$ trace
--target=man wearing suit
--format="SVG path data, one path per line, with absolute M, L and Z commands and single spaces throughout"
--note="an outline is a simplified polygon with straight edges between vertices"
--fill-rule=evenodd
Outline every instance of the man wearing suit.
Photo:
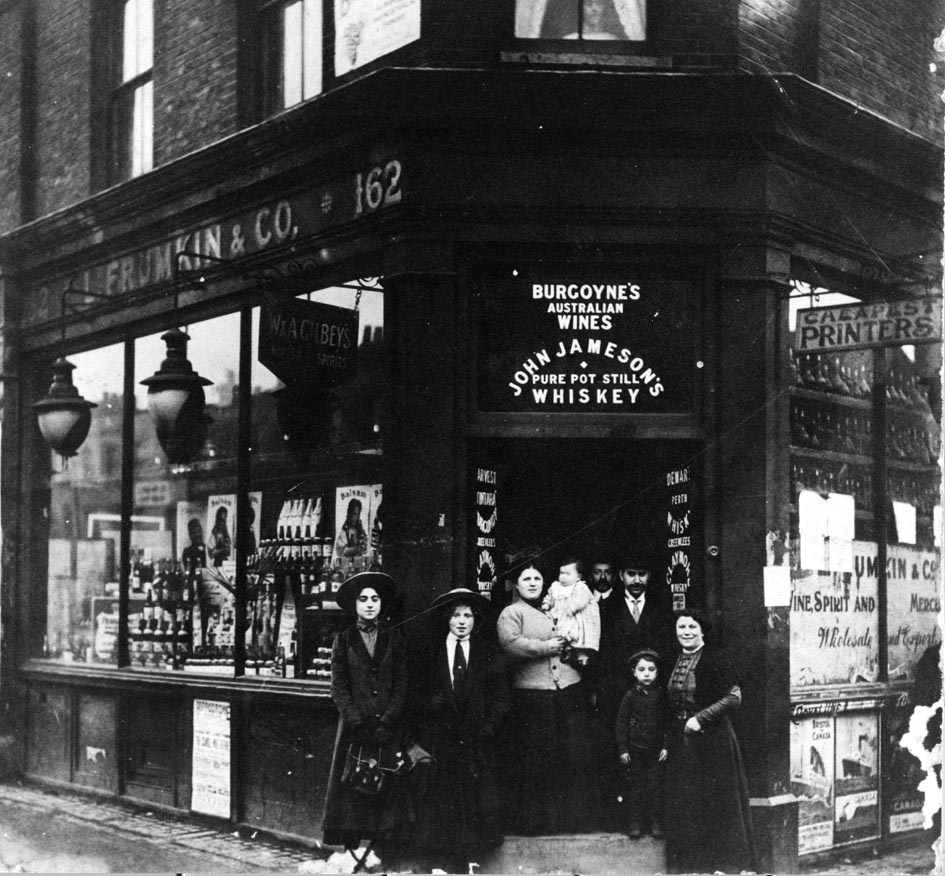
M 627 554 L 619 563 L 619 579 L 610 598 L 600 603 L 601 635 L 597 681 L 596 707 L 599 726 L 608 741 L 606 751 L 610 774 L 615 775 L 617 758 L 614 736 L 617 715 L 623 694 L 629 689 L 632 677 L 628 664 L 630 656 L 643 649 L 651 649 L 657 652 L 662 660 L 661 671 L 672 665 L 673 619 L 670 602 L 651 581 L 659 564 L 655 557 L 645 551 L 638 550 Z M 605 820 L 619 816 L 615 799 L 619 791 L 609 787 L 603 790 L 608 799 L 602 802 Z

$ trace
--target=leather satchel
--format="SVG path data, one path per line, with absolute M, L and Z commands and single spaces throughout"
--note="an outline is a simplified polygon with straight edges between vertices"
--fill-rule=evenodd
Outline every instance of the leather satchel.
M 388 770 L 382 769 L 380 765 L 381 750 L 377 749 L 376 754 L 369 753 L 365 755 L 361 746 L 356 751 L 353 742 L 348 748 L 341 780 L 341 784 L 353 792 L 367 796 L 377 796 L 385 789 Z

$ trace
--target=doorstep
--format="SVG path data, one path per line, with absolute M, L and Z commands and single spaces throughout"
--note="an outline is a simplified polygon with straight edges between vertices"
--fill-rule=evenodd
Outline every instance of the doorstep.
M 632 840 L 625 835 L 617 833 L 588 833 L 582 834 L 539 836 L 507 836 L 502 844 L 478 861 L 480 874 L 531 874 L 538 873 L 595 874 L 626 874 L 630 876 L 649 876 L 665 872 L 665 858 L 664 841 L 648 837 Z

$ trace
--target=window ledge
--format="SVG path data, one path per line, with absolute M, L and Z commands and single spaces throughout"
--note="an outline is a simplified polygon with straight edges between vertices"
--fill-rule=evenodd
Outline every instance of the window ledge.
M 166 671 L 129 669 L 96 665 L 59 663 L 40 659 L 29 659 L 20 666 L 21 676 L 30 680 L 99 687 L 134 689 L 164 688 L 206 690 L 211 687 L 220 697 L 235 693 L 251 693 L 268 696 L 330 699 L 329 682 L 310 679 L 276 679 L 263 676 L 249 675 L 238 677 Z
M 500 61 L 510 63 L 545 64 L 561 64 L 585 66 L 601 66 L 639 68 L 663 68 L 672 66 L 672 58 L 611 53 L 544 51 L 509 51 L 500 53 Z

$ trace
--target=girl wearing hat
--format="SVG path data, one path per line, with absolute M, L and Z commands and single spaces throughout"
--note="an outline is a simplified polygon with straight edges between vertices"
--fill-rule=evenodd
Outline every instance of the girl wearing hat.
M 386 627 L 385 620 L 396 593 L 396 584 L 390 576 L 379 572 L 362 572 L 349 577 L 340 587 L 336 597 L 338 603 L 352 621 L 351 625 L 336 635 L 332 650 L 331 696 L 340 714 L 329 778 L 323 822 L 323 839 L 326 844 L 357 848 L 362 837 L 374 840 L 390 831 L 407 818 L 408 808 L 403 784 L 394 773 L 403 762 L 400 748 L 401 720 L 407 697 L 407 657 L 405 642 L 397 631 Z M 344 786 L 341 781 L 349 751 L 364 757 L 378 757 L 382 769 L 388 769 L 386 790 L 375 796 L 364 795 Z
M 484 616 L 489 605 L 487 598 L 466 588 L 457 588 L 437 597 L 433 603 L 435 635 L 415 682 L 416 731 L 421 745 L 435 757 L 438 769 L 420 806 L 416 838 L 418 847 L 445 857 L 442 863 L 449 872 L 466 872 L 468 863 L 484 849 L 501 843 L 495 743 L 496 730 L 510 706 L 503 665 L 493 648 L 481 634 Z

